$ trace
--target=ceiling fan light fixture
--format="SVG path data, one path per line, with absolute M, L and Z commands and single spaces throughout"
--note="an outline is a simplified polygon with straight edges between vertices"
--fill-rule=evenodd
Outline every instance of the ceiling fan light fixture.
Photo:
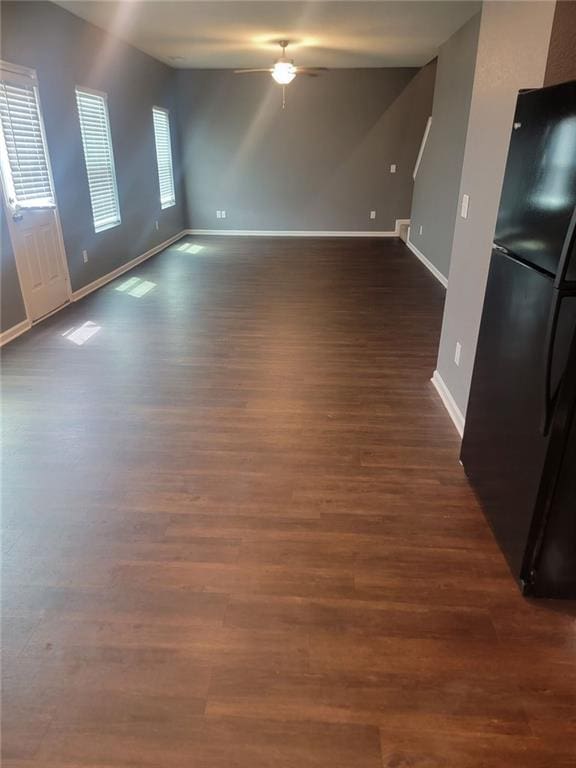
M 285 85 L 289 84 L 296 77 L 296 68 L 292 62 L 288 61 L 277 61 L 274 65 L 271 74 L 273 78 L 278 84 Z

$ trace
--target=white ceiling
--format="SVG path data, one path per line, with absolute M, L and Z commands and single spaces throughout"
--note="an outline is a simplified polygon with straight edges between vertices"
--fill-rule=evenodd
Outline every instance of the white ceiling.
M 182 0 L 58 0 L 57 4 L 161 60 L 180 68 L 223 68 L 268 66 L 279 55 L 279 48 L 274 42 L 285 37 L 291 41 L 289 51 L 297 64 L 312 66 L 349 67 L 422 66 L 435 56 L 438 47 L 479 9 L 481 3 L 470 0 L 446 2 L 442 0 L 402 0 L 398 2 L 327 0 L 320 2 L 288 2 L 284 0 L 205 0 L 201 2 Z

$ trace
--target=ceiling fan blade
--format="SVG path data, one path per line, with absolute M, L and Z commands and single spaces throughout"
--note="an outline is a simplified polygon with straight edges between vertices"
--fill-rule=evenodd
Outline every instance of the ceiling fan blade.
M 259 73 L 263 72 L 268 73 L 272 72 L 272 68 L 246 68 L 244 69 L 238 69 L 234 70 L 234 74 Z
M 313 77 L 317 77 L 324 72 L 330 69 L 327 67 L 296 67 L 296 73 L 305 75 Z

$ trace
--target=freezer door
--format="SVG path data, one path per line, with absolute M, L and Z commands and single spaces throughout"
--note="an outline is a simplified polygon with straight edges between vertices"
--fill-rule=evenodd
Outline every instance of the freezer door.
M 490 524 L 516 578 L 520 578 L 521 568 L 538 496 L 540 481 L 546 456 L 548 438 L 543 432 L 545 376 L 553 378 L 555 365 L 546 367 L 546 352 L 549 340 L 550 309 L 554 302 L 554 286 L 551 278 L 494 250 L 492 257 L 486 292 L 461 452 L 461 459 L 468 477 L 478 495 Z
M 518 98 L 501 197 L 494 241 L 521 259 L 554 275 L 558 272 L 576 203 L 576 81 L 557 86 L 521 93 Z

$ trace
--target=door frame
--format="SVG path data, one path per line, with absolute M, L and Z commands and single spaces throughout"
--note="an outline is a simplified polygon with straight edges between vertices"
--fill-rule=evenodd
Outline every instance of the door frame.
M 4 207 L 8 231 L 11 243 L 22 297 L 26 314 L 26 320 L 30 326 L 40 322 L 72 302 L 72 291 L 67 258 L 62 229 L 58 203 L 52 170 L 50 154 L 45 131 L 44 116 L 39 89 L 37 74 L 35 69 L 13 64 L 4 60 L 0 59 L 0 71 L 28 77 L 31 81 L 35 89 L 40 120 L 40 126 L 45 149 L 47 169 L 54 198 L 54 212 L 56 228 L 56 236 L 59 252 L 59 257 L 63 271 L 66 286 L 67 302 L 61 306 L 33 321 L 28 298 L 24 290 L 20 264 L 16 252 L 14 224 L 11 209 L 7 197 L 7 190 L 0 172 L 0 185 L 2 189 L 2 203 Z

